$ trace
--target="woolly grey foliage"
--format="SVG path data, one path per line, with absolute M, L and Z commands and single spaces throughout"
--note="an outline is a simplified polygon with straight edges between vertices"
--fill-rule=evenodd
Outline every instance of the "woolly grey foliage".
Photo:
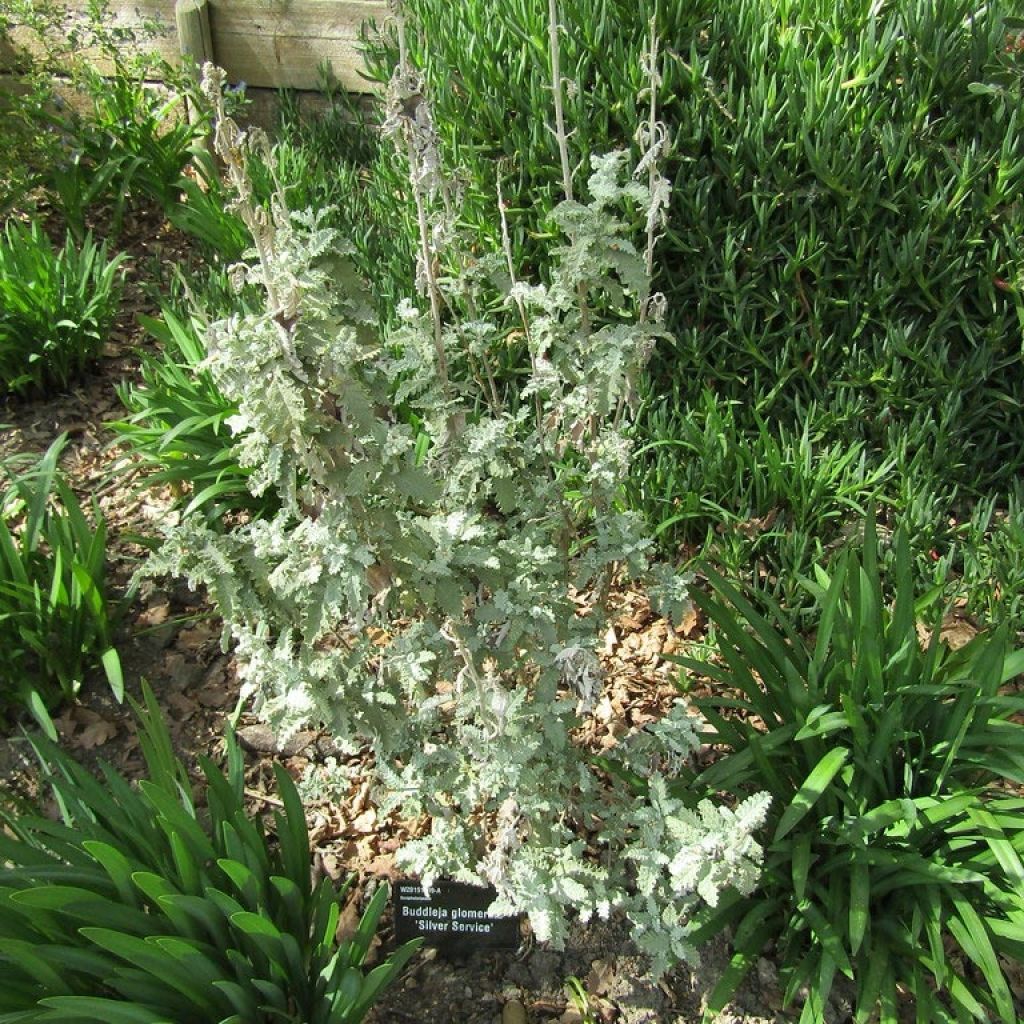
M 694 815 L 668 793 L 664 774 L 698 742 L 685 711 L 623 740 L 617 755 L 650 784 L 646 802 L 618 779 L 601 776 L 571 736 L 595 704 L 602 680 L 595 650 L 607 624 L 601 603 L 582 614 L 578 595 L 605 593 L 614 572 L 651 580 L 669 607 L 678 610 L 686 584 L 665 567 L 649 566 L 650 541 L 639 518 L 619 505 L 630 453 L 620 425 L 661 327 L 645 263 L 617 212 L 625 201 L 654 209 L 662 200 L 626 174 L 624 152 L 593 158 L 588 202 L 564 202 L 553 217 L 566 239 L 554 251 L 545 284 L 518 282 L 497 254 L 431 285 L 446 289 L 444 323 L 408 300 L 390 337 L 381 336 L 344 244 L 314 215 L 289 213 L 281 191 L 264 211 L 244 185 L 250 140 L 220 112 L 217 145 L 256 245 L 238 277 L 264 286 L 265 309 L 218 322 L 208 332 L 209 370 L 240 411 L 231 424 L 255 491 L 275 487 L 284 503 L 277 517 L 216 534 L 196 515 L 173 527 L 147 572 L 180 574 L 207 587 L 235 641 L 247 693 L 262 716 L 284 735 L 312 722 L 326 724 L 341 741 L 372 746 L 381 809 L 431 817 L 431 830 L 401 850 L 401 862 L 428 882 L 438 875 L 496 885 L 499 912 L 527 912 L 539 939 L 564 939 L 566 909 L 605 916 L 616 906 L 626 908 L 659 968 L 687 953 L 685 911 L 696 897 L 713 900 L 724 886 L 753 887 L 761 852 L 752 835 L 765 816 L 763 799 L 731 812 L 706 806 Z M 532 369 L 516 395 L 499 387 L 490 369 L 518 314 Z M 445 202 L 432 162 L 423 203 Z M 219 104 L 220 71 L 206 68 L 209 95 Z M 428 123 L 416 104 L 414 131 Z M 439 373 L 438 343 L 449 368 Z

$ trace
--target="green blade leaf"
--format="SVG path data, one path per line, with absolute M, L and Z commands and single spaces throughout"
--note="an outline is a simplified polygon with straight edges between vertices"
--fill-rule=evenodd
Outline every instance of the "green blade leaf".
M 790 832 L 811 809 L 824 793 L 832 780 L 849 758 L 849 750 L 838 748 L 830 751 L 823 756 L 808 775 L 780 819 L 772 842 L 777 842 Z

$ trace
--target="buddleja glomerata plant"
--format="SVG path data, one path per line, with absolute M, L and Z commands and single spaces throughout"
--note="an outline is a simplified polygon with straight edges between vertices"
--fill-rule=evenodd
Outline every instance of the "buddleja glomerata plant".
M 520 281 L 507 251 L 466 260 L 450 245 L 457 198 L 441 173 L 429 105 L 404 59 L 391 84 L 389 129 L 406 152 L 420 232 L 418 277 L 423 302 L 403 301 L 396 330 L 382 338 L 365 289 L 348 263 L 349 246 L 323 225 L 321 213 L 289 213 L 280 187 L 267 208 L 254 202 L 245 161 L 268 143 L 258 132 L 243 134 L 219 109 L 214 141 L 236 192 L 234 206 L 254 237 L 252 257 L 234 275 L 265 290 L 265 309 L 219 321 L 209 331 L 209 369 L 224 394 L 237 403 L 238 454 L 256 494 L 273 487 L 283 503 L 279 515 L 216 534 L 194 515 L 173 529 L 148 571 L 183 574 L 209 589 L 234 639 L 248 694 L 264 717 L 284 734 L 314 720 L 351 745 L 369 743 L 374 753 L 382 808 L 430 817 L 430 832 L 405 845 L 399 861 L 429 884 L 438 875 L 497 887 L 496 913 L 527 912 L 539 940 L 563 940 L 567 907 L 587 918 L 622 907 L 636 920 L 639 940 L 661 966 L 688 952 L 684 918 L 697 895 L 714 902 L 723 887 L 753 888 L 761 852 L 751 834 L 765 816 L 766 798 L 755 797 L 733 810 L 704 805 L 695 815 L 670 795 L 661 778 L 692 751 L 697 736 L 683 708 L 620 746 L 628 773 L 647 778 L 650 801 L 638 800 L 626 784 L 599 772 L 572 736 L 599 698 L 602 677 L 595 649 L 605 621 L 602 605 L 614 572 L 643 577 L 669 614 L 685 601 L 685 581 L 649 562 L 644 524 L 618 503 L 630 453 L 623 435 L 639 373 L 660 333 L 663 302 L 650 292 L 650 257 L 631 243 L 622 213 L 649 211 L 648 242 L 653 246 L 666 190 L 655 168 L 663 136 L 651 119 L 640 179 L 626 176 L 624 152 L 593 158 L 588 203 L 567 199 L 553 214 L 560 235 L 545 284 Z M 513 337 L 526 344 L 530 367 L 521 382 L 496 374 L 497 354 Z M 206 92 L 219 105 L 223 73 L 206 67 Z

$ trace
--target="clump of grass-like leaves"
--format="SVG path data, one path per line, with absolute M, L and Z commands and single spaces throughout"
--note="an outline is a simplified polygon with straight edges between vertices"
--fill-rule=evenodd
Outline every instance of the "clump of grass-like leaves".
M 236 451 L 237 439 L 233 437 L 226 421 L 238 412 L 237 404 L 225 398 L 202 363 L 207 353 L 201 337 L 201 326 L 194 318 L 184 319 L 164 308 L 161 319 L 140 316 L 140 323 L 163 345 L 160 354 L 142 354 L 141 383 L 126 382 L 117 391 L 130 416 L 111 425 L 127 445 L 127 455 L 141 462 L 146 486 L 169 485 L 188 513 L 201 508 L 211 521 L 219 519 L 227 510 L 244 510 L 256 516 L 273 512 L 279 504 L 273 492 L 256 499 L 246 485 L 251 471 L 240 467 Z
M 106 243 L 98 245 L 88 235 L 78 247 L 69 236 L 63 248 L 56 250 L 37 222 L 28 227 L 11 220 L 0 235 L 0 392 L 21 393 L 38 391 L 49 385 L 64 387 L 97 359 L 118 309 L 120 293 L 120 268 L 125 256 L 117 255 L 108 261 Z
M 245 808 L 242 757 L 229 736 L 227 774 L 202 758 L 206 787 L 205 809 L 198 804 L 151 694 L 147 691 L 140 738 L 150 777 L 135 787 L 105 765 L 101 783 L 48 740 L 33 741 L 63 821 L 9 811 L 0 816 L 10 834 L 0 833 L 0 1020 L 172 1024 L 271 1024 L 357 1024 L 420 944 L 408 943 L 371 970 L 364 965 L 387 895 L 387 887 L 379 887 L 352 936 L 337 937 L 341 897 L 329 879 L 311 883 L 309 838 L 301 801 L 286 771 L 274 766 L 283 810 L 274 813 L 274 843 Z
M 846 976 L 855 991 L 855 1020 L 896 1024 L 907 1004 L 916 1005 L 917 1021 L 1018 1020 L 1002 959 L 1024 957 L 1024 802 L 1007 783 L 1024 784 L 1024 699 L 1004 692 L 1004 685 L 1024 668 L 1024 651 L 1011 651 L 1005 628 L 979 636 L 958 651 L 940 642 L 937 615 L 927 615 L 930 640 L 918 639 L 930 598 L 915 600 L 909 546 L 902 531 L 895 536 L 891 600 L 879 574 L 875 523 L 869 518 L 862 550 L 843 555 L 830 573 L 818 568 L 812 589 L 818 612 L 817 634 L 806 640 L 779 607 L 768 601 L 763 615 L 740 590 L 713 576 L 714 596 L 692 595 L 716 629 L 720 664 L 683 663 L 727 689 L 729 696 L 696 701 L 714 729 L 708 737 L 724 754 L 702 773 L 682 780 L 688 794 L 728 793 L 738 797 L 767 788 L 774 799 L 761 888 L 751 899 L 726 894 L 717 908 L 708 908 L 691 938 L 699 942 L 731 925 L 735 954 L 709 1003 L 720 1010 L 757 957 L 773 943 L 789 1004 L 807 989 L 801 1022 L 820 1021 L 836 978 Z
M 704 558 L 730 577 L 742 577 L 754 566 L 760 571 L 754 574 L 777 581 L 775 594 L 790 608 L 807 603 L 798 581 L 849 526 L 851 518 L 863 515 L 865 505 L 883 491 L 896 459 L 880 460 L 859 441 L 835 440 L 828 413 L 811 404 L 798 429 L 755 416 L 756 430 L 751 432 L 748 413 L 738 400 L 723 399 L 708 388 L 690 408 L 666 398 L 646 415 L 645 440 L 634 456 L 647 464 L 647 472 L 632 479 L 631 503 L 647 510 L 650 520 L 659 524 L 655 534 L 689 550 L 702 549 Z
M 122 700 L 123 688 L 119 657 L 112 643 L 112 623 L 106 586 L 106 525 L 98 506 L 93 502 L 91 525 L 70 487 L 59 474 L 57 462 L 66 439 L 63 435 L 55 441 L 37 465 L 13 475 L 0 499 L 0 714 L 16 706 L 26 706 L 41 726 L 55 738 L 50 711 L 58 702 L 74 697 L 89 670 L 101 666 L 116 698 Z

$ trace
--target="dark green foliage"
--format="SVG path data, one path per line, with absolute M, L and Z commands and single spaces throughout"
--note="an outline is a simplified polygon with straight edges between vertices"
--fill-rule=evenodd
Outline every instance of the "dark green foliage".
M 661 536 L 686 537 L 703 546 L 704 556 L 729 576 L 742 577 L 754 567 L 779 574 L 778 588 L 788 608 L 806 602 L 796 579 L 809 572 L 828 546 L 839 543 L 851 519 L 863 513 L 865 502 L 882 492 L 896 458 L 880 464 L 860 441 L 845 442 L 834 438 L 829 417 L 815 405 L 809 406 L 797 428 L 766 421 L 753 412 L 755 433 L 751 433 L 751 410 L 708 389 L 685 413 L 674 410 L 669 402 L 663 402 L 646 417 L 646 439 L 635 455 L 646 462 L 650 471 L 634 481 L 633 504 L 647 508 Z
M 239 261 L 250 244 L 250 238 L 241 220 L 227 208 L 228 198 L 212 156 L 205 149 L 198 149 L 194 156 L 193 163 L 196 173 L 194 177 L 182 178 L 179 184 L 179 197 L 168 210 L 168 219 L 179 229 L 191 235 L 200 246 L 207 261 L 213 265 L 228 266 Z
M 417 949 L 418 942 L 408 943 L 371 971 L 363 966 L 387 897 L 387 887 L 378 888 L 353 936 L 340 941 L 336 937 L 341 897 L 328 878 L 312 885 L 309 839 L 301 802 L 287 771 L 274 766 L 283 810 L 274 813 L 274 843 L 244 805 L 243 757 L 229 735 L 227 774 L 203 758 L 206 806 L 199 808 L 151 694 L 147 691 L 140 738 L 150 777 L 135 788 L 106 766 L 102 785 L 52 743 L 34 741 L 63 821 L 10 812 L 2 816 L 11 834 L 0 834 L 0 953 L 4 981 L 0 988 L 0 1022 L 58 1021 L 64 1024 L 198 1024 L 272 1024 L 356 1024 Z
M 49 713 L 56 704 L 75 695 L 89 670 L 102 666 L 115 697 L 121 701 L 123 693 L 120 663 L 112 642 L 112 624 L 106 589 L 106 526 L 98 506 L 93 502 L 91 526 L 74 495 L 58 472 L 57 461 L 66 439 L 62 435 L 34 468 L 14 475 L 0 498 L 0 715 L 20 705 L 28 708 L 42 727 L 55 738 L 56 734 Z
M 969 487 L 1009 479 L 1020 460 L 1013 419 L 1023 395 L 1016 296 L 999 286 L 1021 265 L 1013 199 L 1024 181 L 1021 126 L 1012 104 L 976 95 L 970 88 L 1001 59 L 1004 31 L 997 3 L 982 11 L 964 0 L 893 5 L 800 3 L 789 9 L 743 0 L 714 7 L 703 40 L 689 41 L 686 117 L 679 122 L 673 224 L 663 253 L 670 304 L 678 311 L 678 342 L 661 372 L 674 377 L 715 368 L 715 386 L 733 395 L 757 394 L 760 414 L 788 420 L 809 400 L 822 400 L 837 417 L 836 430 L 886 450 L 904 433 L 918 446 L 933 445 L 942 470 Z
M 210 519 L 219 519 L 227 510 L 246 511 L 253 515 L 271 514 L 279 505 L 275 494 L 253 497 L 246 484 L 251 471 L 241 468 L 234 454 L 235 441 L 226 421 L 239 410 L 223 396 L 201 364 L 207 353 L 202 341 L 203 324 L 195 319 L 183 320 L 166 308 L 160 320 L 141 316 L 141 323 L 163 347 L 157 355 L 142 353 L 141 384 L 124 383 L 118 393 L 130 416 L 110 425 L 126 443 L 128 456 L 142 462 L 145 486 L 170 485 L 187 513 L 201 508 Z
M 69 236 L 63 248 L 57 251 L 37 223 L 27 227 L 9 220 L 0 238 L 0 392 L 22 393 L 37 391 L 50 384 L 64 387 L 97 359 L 119 307 L 122 254 L 108 261 L 106 245 L 96 245 L 88 235 L 78 247 Z
M 995 500 L 991 499 L 978 503 L 973 515 L 956 536 L 953 554 L 954 568 L 963 580 L 964 597 L 970 610 L 988 620 L 1003 616 L 1013 623 L 1024 622 L 1024 593 L 1020 587 L 1024 577 L 1024 490 L 1018 487 L 1010 494 L 1006 510 L 999 509 Z
M 87 212 L 102 203 L 110 206 L 114 233 L 118 232 L 129 201 L 144 199 L 166 212 L 174 208 L 182 182 L 182 173 L 193 153 L 200 131 L 183 113 L 181 96 L 168 96 L 148 85 L 119 65 L 113 77 L 101 78 L 94 73 L 83 78 L 93 107 L 84 117 L 68 120 L 67 154 L 44 175 L 41 183 L 77 238 L 85 234 Z
M 1004 492 L 1024 464 L 1024 379 L 1020 355 L 1024 311 L 1019 197 L 1024 186 L 1024 124 L 1020 115 L 1024 57 L 1008 0 L 981 6 L 969 0 L 913 0 L 907 3 L 737 0 L 680 4 L 610 0 L 560 1 L 564 75 L 575 84 L 567 115 L 573 159 L 580 168 L 587 154 L 630 143 L 643 111 L 636 98 L 645 85 L 639 65 L 652 13 L 669 56 L 661 89 L 662 111 L 672 130 L 673 207 L 657 261 L 675 340 L 654 358 L 649 396 L 650 419 L 638 431 L 637 444 L 651 443 L 637 464 L 634 498 L 669 547 L 703 545 L 708 525 L 691 507 L 720 508 L 723 521 L 746 517 L 746 489 L 720 473 L 699 484 L 703 463 L 721 463 L 717 437 L 699 445 L 686 424 L 704 421 L 707 388 L 731 411 L 738 461 L 764 462 L 766 433 L 811 437 L 815 462 L 853 444 L 864 455 L 865 488 L 826 495 L 826 507 L 863 506 L 880 487 L 884 500 L 922 520 L 921 537 L 964 513 L 963 502 Z M 517 254 L 525 265 L 541 261 L 549 210 L 560 195 L 552 122 L 545 0 L 408 1 L 411 54 L 424 75 L 450 164 L 465 168 L 464 226 L 490 249 L 495 246 L 495 176 L 500 173 Z M 798 572 L 802 559 L 766 543 L 757 555 L 769 580 Z M 396 58 L 392 43 L 370 46 L 374 77 L 385 81 Z M 784 493 L 776 511 L 782 524 L 793 498 Z
M 714 681 L 727 696 L 698 700 L 722 752 L 711 767 L 679 784 L 693 798 L 724 792 L 738 798 L 765 788 L 774 798 L 761 888 L 751 899 L 730 895 L 700 914 L 693 938 L 699 942 L 731 926 L 735 956 L 710 1000 L 713 1009 L 723 1006 L 747 970 L 773 942 L 789 1002 L 808 986 L 801 1022 L 818 1021 L 838 975 L 852 979 L 857 1021 L 897 1022 L 905 999 L 922 1023 L 975 1019 L 1018 1020 L 1000 957 L 1024 958 L 1024 804 L 1013 788 L 1024 783 L 1024 701 L 1003 686 L 1024 669 L 1024 651 L 1011 651 L 1006 629 L 980 635 L 957 652 L 940 643 L 934 593 L 915 601 L 908 540 L 901 530 L 894 537 L 893 599 L 880 578 L 875 524 L 868 518 L 862 550 L 846 552 L 829 575 L 819 569 L 810 588 L 816 603 L 817 634 L 806 640 L 788 615 L 768 599 L 762 614 L 745 594 L 714 575 L 714 596 L 693 595 L 715 630 L 719 657 L 714 664 L 683 660 L 687 668 Z M 931 639 L 922 644 L 917 631 L 926 622 Z

